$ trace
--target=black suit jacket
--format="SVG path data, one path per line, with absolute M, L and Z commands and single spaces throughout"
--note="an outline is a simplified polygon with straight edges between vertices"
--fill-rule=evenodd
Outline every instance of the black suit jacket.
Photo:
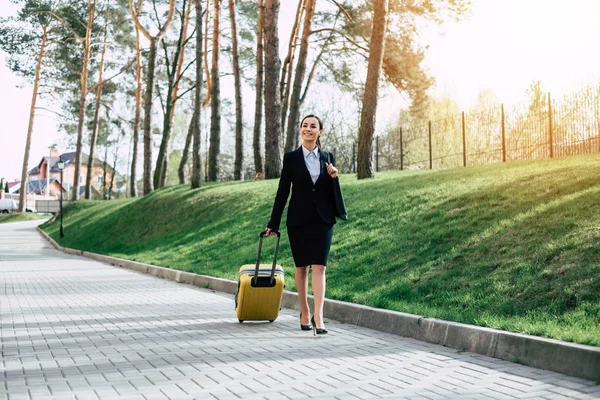
M 286 226 L 300 226 L 307 222 L 314 206 L 325 223 L 332 224 L 336 223 L 335 215 L 332 177 L 327 173 L 326 164 L 329 153 L 318 150 L 321 167 L 320 175 L 314 185 L 305 162 L 302 147 L 284 154 L 283 167 L 275 200 L 270 220 L 266 226 L 274 230 L 279 230 L 281 218 L 292 186 L 292 194 L 289 205 L 286 222 Z M 331 153 L 331 163 L 335 166 L 335 158 Z

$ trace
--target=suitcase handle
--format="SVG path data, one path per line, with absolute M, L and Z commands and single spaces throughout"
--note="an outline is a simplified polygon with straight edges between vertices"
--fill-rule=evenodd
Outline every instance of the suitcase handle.
M 258 272 L 259 268 L 263 237 L 266 235 L 266 230 L 260 233 L 259 238 L 259 243 L 255 271 L 253 278 L 254 283 L 256 284 L 258 279 Z M 276 263 L 278 252 L 279 245 L 280 241 L 280 236 L 281 236 L 280 232 L 276 230 L 270 231 L 276 233 L 277 239 L 274 256 L 270 279 L 270 283 L 272 284 L 274 279 L 274 275 L 276 267 Z

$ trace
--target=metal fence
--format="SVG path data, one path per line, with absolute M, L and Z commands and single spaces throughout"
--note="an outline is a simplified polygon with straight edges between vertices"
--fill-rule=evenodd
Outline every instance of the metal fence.
M 403 122 L 395 129 L 382 136 L 375 137 L 373 146 L 375 167 L 377 171 L 401 169 L 431 169 L 478 165 L 519 160 L 531 160 L 600 152 L 600 85 L 590 86 L 555 100 L 550 93 L 543 94 L 529 104 L 511 107 L 500 106 L 448 115 L 435 120 Z M 335 151 L 338 166 L 342 172 L 356 172 L 356 143 L 343 144 L 337 143 Z

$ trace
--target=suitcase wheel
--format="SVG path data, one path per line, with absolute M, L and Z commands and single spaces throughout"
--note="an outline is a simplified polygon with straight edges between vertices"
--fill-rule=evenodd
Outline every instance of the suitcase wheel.
M 245 321 L 240 319 L 239 320 L 238 319 L 239 323 L 243 323 Z
M 271 323 L 275 320 L 269 320 L 270 324 Z

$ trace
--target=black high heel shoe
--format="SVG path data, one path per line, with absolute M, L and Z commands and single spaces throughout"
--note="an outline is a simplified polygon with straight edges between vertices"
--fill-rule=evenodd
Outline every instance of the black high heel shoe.
M 323 328 L 324 329 L 317 328 L 317 326 L 314 319 L 314 315 L 311 319 L 313 331 L 313 336 L 315 336 L 318 334 L 327 334 L 328 332 L 328 330 Z
M 313 328 L 310 324 L 308 325 L 303 325 L 301 322 L 302 318 L 302 314 L 300 312 L 300 324 L 301 330 L 306 331 L 312 330 Z

